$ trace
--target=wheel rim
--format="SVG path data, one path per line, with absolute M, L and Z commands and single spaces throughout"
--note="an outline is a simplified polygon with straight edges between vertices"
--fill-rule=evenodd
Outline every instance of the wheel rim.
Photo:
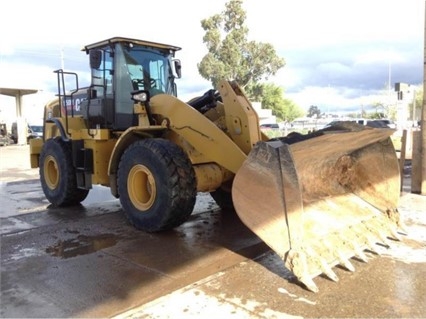
M 46 184 L 49 188 L 53 190 L 54 189 L 58 186 L 59 182 L 59 173 L 58 164 L 56 160 L 53 156 L 50 155 L 45 158 L 44 165 L 44 177 Z
M 155 182 L 154 177 L 149 169 L 143 165 L 140 164 L 133 166 L 129 173 L 127 181 L 127 186 L 130 199 L 133 204 L 137 209 L 141 211 L 145 211 L 149 209 L 153 204 L 156 196 L 156 186 Z

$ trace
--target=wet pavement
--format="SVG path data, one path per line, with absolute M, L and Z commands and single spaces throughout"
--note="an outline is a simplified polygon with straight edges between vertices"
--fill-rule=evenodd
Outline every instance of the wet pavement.
M 136 230 L 126 220 L 118 200 L 114 199 L 105 187 L 95 187 L 82 205 L 73 208 L 55 209 L 50 207 L 41 190 L 36 169 L 30 169 L 27 160 L 27 146 L 10 146 L 0 149 L 0 205 L 1 274 L 0 316 L 4 318 L 32 317 L 185 318 L 290 318 L 294 317 L 397 318 L 426 318 L 426 197 L 405 193 L 401 199 L 400 210 L 409 231 L 401 242 L 392 242 L 392 249 L 378 246 L 381 257 L 367 252 L 369 263 L 351 259 L 356 271 L 350 272 L 342 268 L 333 267 L 341 281 L 335 283 L 322 276 L 315 278 L 320 293 L 312 293 L 302 287 L 285 267 L 279 257 L 242 224 L 234 212 L 220 210 L 208 194 L 199 194 L 194 212 L 187 223 L 171 231 L 155 234 L 148 234 Z

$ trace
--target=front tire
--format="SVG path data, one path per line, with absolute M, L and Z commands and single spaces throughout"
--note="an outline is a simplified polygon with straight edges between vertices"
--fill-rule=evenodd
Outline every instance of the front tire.
M 54 206 L 61 207 L 74 205 L 78 204 L 87 197 L 89 190 L 79 189 L 77 185 L 75 169 L 72 162 L 72 157 L 70 144 L 58 138 L 54 139 L 48 139 L 43 145 L 40 156 L 40 163 L 39 168 L 41 185 L 44 193 L 49 202 Z
M 132 143 L 121 157 L 118 170 L 118 190 L 121 204 L 130 222 L 138 229 L 149 232 L 155 232 L 170 229 L 178 226 L 185 222 L 191 214 L 195 204 L 197 191 L 195 173 L 191 163 L 185 153 L 175 144 L 165 139 L 144 139 Z

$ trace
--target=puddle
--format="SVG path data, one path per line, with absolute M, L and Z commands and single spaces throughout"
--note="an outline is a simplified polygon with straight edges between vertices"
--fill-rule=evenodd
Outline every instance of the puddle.
M 19 250 L 17 253 L 11 254 L 10 259 L 11 260 L 15 261 L 27 258 L 39 256 L 40 255 L 40 251 L 38 249 L 34 248 L 21 248 L 23 249 L 19 249 Z
M 68 240 L 60 241 L 53 246 L 47 248 L 45 251 L 53 256 L 65 259 L 75 257 L 81 255 L 85 255 L 90 254 L 109 247 L 113 246 L 117 243 L 119 238 L 115 235 L 109 234 L 103 234 L 105 235 L 94 236 L 90 236 L 80 235 L 76 238 Z

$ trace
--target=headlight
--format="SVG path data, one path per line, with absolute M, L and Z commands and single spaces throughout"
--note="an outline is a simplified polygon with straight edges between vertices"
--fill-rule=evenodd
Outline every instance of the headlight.
M 144 102 L 149 101 L 149 93 L 148 91 L 140 90 L 141 91 L 136 91 L 131 93 L 132 97 L 131 96 L 132 100 L 140 102 Z

